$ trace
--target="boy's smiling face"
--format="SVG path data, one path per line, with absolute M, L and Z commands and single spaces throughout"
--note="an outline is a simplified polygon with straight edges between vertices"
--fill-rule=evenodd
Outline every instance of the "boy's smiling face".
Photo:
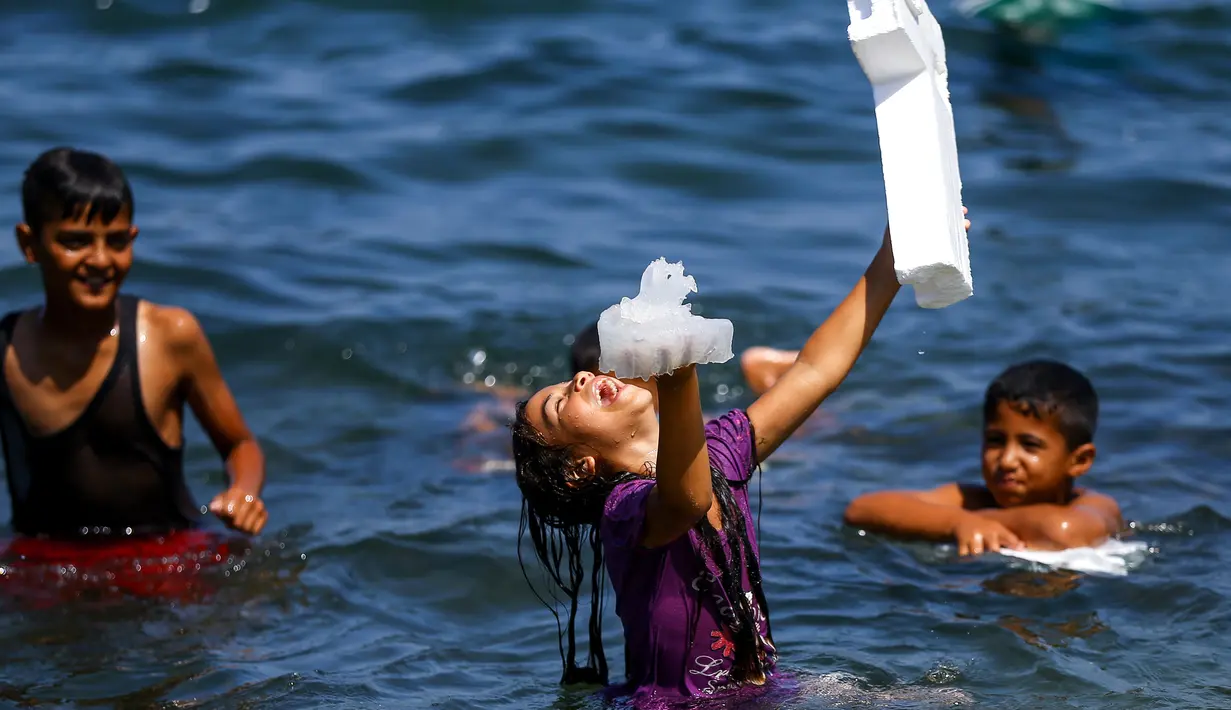
M 19 245 L 27 261 L 39 265 L 48 297 L 62 298 L 84 310 L 99 310 L 113 307 L 119 290 L 133 263 L 132 245 L 138 230 L 132 223 L 129 211 L 125 210 L 107 224 L 100 219 L 89 219 L 89 210 L 87 206 L 76 216 L 41 224 L 37 234 L 26 224 L 18 225 L 16 231 Z
M 984 423 L 982 451 L 982 471 L 985 484 L 998 505 L 1005 507 L 1037 503 L 1066 504 L 1071 490 L 1071 482 L 1090 468 L 1095 456 L 1094 444 L 1087 443 L 1070 450 L 1064 436 L 1057 427 L 1055 414 L 1040 413 L 1037 417 L 1007 401 L 997 403 L 995 414 Z

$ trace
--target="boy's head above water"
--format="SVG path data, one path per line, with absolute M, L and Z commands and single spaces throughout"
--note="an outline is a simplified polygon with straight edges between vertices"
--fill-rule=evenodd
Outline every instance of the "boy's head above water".
M 68 148 L 56 148 L 43 153 L 27 168 L 22 187 L 23 222 L 16 227 L 17 243 L 28 263 L 40 265 L 47 300 L 86 310 L 99 310 L 113 307 L 119 289 L 132 265 L 132 244 L 138 229 L 132 224 L 134 205 L 132 190 L 122 170 L 107 158 L 95 153 Z
M 1062 363 L 1049 360 L 1035 360 L 1010 366 L 990 384 L 985 395 L 983 420 L 982 471 L 985 484 L 998 505 L 1005 507 L 1035 503 L 1066 503 L 1071 496 L 1074 480 L 1089 470 L 1095 458 L 1094 436 L 1098 417 L 1098 398 L 1090 381 L 1076 370 Z

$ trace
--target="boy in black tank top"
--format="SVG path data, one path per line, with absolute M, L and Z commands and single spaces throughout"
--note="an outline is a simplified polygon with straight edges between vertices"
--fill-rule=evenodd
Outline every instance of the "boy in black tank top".
M 27 170 L 22 189 L 24 221 L 16 227 L 17 243 L 27 261 L 40 267 L 45 298 L 43 307 L 7 314 L 0 322 L 0 428 L 15 531 L 21 534 L 58 537 L 131 535 L 194 527 L 201 516 L 184 481 L 182 469 L 183 409 L 188 404 L 224 459 L 231 484 L 208 507 L 230 527 L 252 535 L 261 531 L 268 517 L 260 497 L 264 479 L 264 458 L 219 370 L 208 341 L 196 319 L 184 309 L 156 305 L 118 292 L 133 262 L 133 196 L 122 170 L 104 156 L 62 147 L 44 153 Z

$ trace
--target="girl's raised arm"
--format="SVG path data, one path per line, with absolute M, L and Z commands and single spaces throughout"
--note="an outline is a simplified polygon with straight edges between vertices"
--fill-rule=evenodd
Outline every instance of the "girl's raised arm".
M 657 378 L 660 425 L 656 469 L 656 484 L 649 496 L 642 542 L 645 547 L 658 547 L 669 543 L 684 534 L 709 512 L 713 499 L 712 483 L 696 369 L 693 364 Z
M 748 407 L 747 413 L 755 431 L 758 462 L 765 460 L 790 436 L 841 383 L 850 372 L 900 288 L 894 270 L 889 231 L 886 227 L 882 246 L 853 289 L 825 321 L 812 334 L 800 352 L 795 362 L 769 390 Z
M 755 431 L 758 462 L 763 461 L 809 417 L 821 403 L 837 388 L 850 372 L 900 288 L 894 269 L 890 230 L 886 227 L 881 247 L 862 276 L 848 295 L 807 341 L 795 362 L 771 388 L 748 408 L 747 413 Z

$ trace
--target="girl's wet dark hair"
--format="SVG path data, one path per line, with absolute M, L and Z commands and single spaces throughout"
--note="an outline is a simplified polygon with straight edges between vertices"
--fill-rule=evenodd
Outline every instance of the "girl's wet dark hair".
M 562 624 L 556 605 L 534 592 L 556 618 L 564 667 L 561 683 L 608 683 L 608 669 L 602 643 L 602 620 L 605 572 L 599 526 L 606 500 L 617 485 L 640 477 L 630 471 L 611 475 L 581 475 L 568 447 L 549 445 L 528 420 L 525 401 L 518 404 L 511 428 L 516 480 L 523 497 L 517 554 L 528 583 L 534 589 L 521 554 L 521 540 L 528 534 L 537 557 L 554 587 L 565 595 L 565 601 L 552 594 L 552 601 L 568 607 L 567 627 Z M 735 501 L 725 474 L 711 467 L 713 492 L 720 508 L 727 545 L 705 516 L 694 526 L 708 555 L 720 572 L 717 579 L 731 604 L 730 613 L 722 618 L 733 638 L 735 656 L 731 676 L 735 682 L 763 683 L 769 660 L 757 628 L 755 611 L 743 591 L 742 580 L 745 564 L 753 595 L 765 617 L 767 634 L 773 643 L 759 565 L 748 536 L 745 517 Z M 585 577 L 582 544 L 589 545 L 591 554 L 589 644 L 587 664 L 579 667 L 576 660 L 576 618 Z M 690 640 L 699 619 L 695 618 L 690 621 Z
M 88 222 L 97 219 L 108 225 L 123 211 L 132 214 L 134 207 L 133 195 L 129 182 L 117 164 L 100 154 L 61 146 L 44 152 L 26 170 L 22 186 L 23 219 L 37 235 L 47 222 L 85 216 Z

